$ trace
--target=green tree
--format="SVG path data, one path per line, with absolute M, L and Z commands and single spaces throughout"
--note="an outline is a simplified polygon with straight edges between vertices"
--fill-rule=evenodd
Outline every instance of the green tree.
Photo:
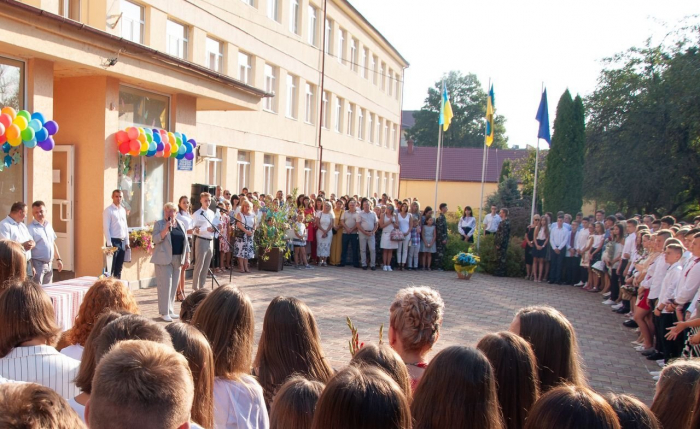
M 518 188 L 518 182 L 516 178 L 512 177 L 508 177 L 498 184 L 498 190 L 487 198 L 487 207 L 494 205 L 500 208 L 510 208 L 520 206 L 524 204 L 520 190 Z
M 511 170 L 512 170 L 511 165 L 511 160 L 507 159 L 503 161 L 503 162 L 499 178 L 499 183 L 501 183 L 512 175 Z
M 562 210 L 570 213 L 572 208 L 566 206 L 567 200 L 568 162 L 567 154 L 571 149 L 571 142 L 574 138 L 575 132 L 575 112 L 574 103 L 568 88 L 561 96 L 557 106 L 551 143 L 546 159 L 546 167 L 547 173 L 544 183 L 543 193 L 544 211 L 555 212 Z M 573 210 L 578 211 L 581 205 Z
M 535 175 L 535 163 L 537 151 L 533 148 L 529 148 L 527 156 L 514 160 L 512 170 L 512 175 L 520 182 L 521 190 L 523 197 L 531 201 L 534 187 Z M 539 159 L 537 167 L 537 185 L 536 210 L 541 213 L 542 205 L 541 197 L 544 184 L 544 179 L 546 175 L 546 161 L 547 151 L 540 150 L 539 155 Z
M 449 128 L 443 135 L 443 147 L 482 147 L 484 143 L 485 124 L 484 119 L 486 111 L 487 94 L 474 74 L 463 75 L 460 71 L 450 71 L 429 90 L 422 109 L 414 113 L 415 125 L 408 130 L 408 135 L 414 139 L 417 146 L 437 146 L 439 126 L 439 115 L 442 93 L 442 83 L 445 82 L 454 115 Z M 494 122 L 494 129 L 495 135 L 492 148 L 507 148 L 507 139 L 505 135 L 505 118 L 500 115 L 495 115 Z

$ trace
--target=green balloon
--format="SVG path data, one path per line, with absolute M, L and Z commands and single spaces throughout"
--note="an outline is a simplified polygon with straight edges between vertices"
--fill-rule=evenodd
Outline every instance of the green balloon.
M 17 112 L 17 116 L 21 116 L 25 118 L 28 122 L 31 120 L 31 116 L 29 112 L 25 110 L 20 110 L 22 111 Z
M 30 127 L 28 127 L 21 131 L 21 137 L 24 142 L 31 141 L 35 136 L 35 130 Z

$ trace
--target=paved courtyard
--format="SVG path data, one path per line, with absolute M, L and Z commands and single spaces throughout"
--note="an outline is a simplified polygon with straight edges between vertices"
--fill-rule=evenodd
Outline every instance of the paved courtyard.
M 341 368 L 351 359 L 347 346 L 350 335 L 345 319 L 349 315 L 359 331 L 361 342 L 378 342 L 379 327 L 383 322 L 388 329 L 388 308 L 397 290 L 408 285 L 427 285 L 439 290 L 446 304 L 442 334 L 433 354 L 443 348 L 455 344 L 474 346 L 483 335 L 507 329 L 516 311 L 523 306 L 543 304 L 551 305 L 564 313 L 575 327 L 589 382 L 593 388 L 602 393 L 610 391 L 635 395 L 648 404 L 653 397 L 654 383 L 648 373 L 649 370 L 658 370 L 656 363 L 645 360 L 630 346 L 636 335 L 632 330 L 622 326 L 623 317 L 611 312 L 609 307 L 601 304 L 602 299 L 599 294 L 592 294 L 573 287 L 536 284 L 520 279 L 503 279 L 477 273 L 470 281 L 458 280 L 454 272 L 374 272 L 351 268 L 324 267 L 313 270 L 297 270 L 287 267 L 280 273 L 258 272 L 242 275 L 234 272 L 233 282 L 250 296 L 255 309 L 256 323 L 256 342 L 259 337 L 266 308 L 271 299 L 279 295 L 294 296 L 304 301 L 313 311 L 320 327 L 324 349 L 334 367 Z M 158 318 L 156 288 L 137 290 L 136 295 L 143 314 L 149 317 Z M 229 275 L 218 277 L 221 284 L 227 284 Z M 188 281 L 187 292 L 191 290 Z

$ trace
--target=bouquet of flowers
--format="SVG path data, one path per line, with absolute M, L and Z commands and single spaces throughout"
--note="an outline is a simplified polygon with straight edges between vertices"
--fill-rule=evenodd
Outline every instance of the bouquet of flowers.
M 453 257 L 454 267 L 458 274 L 465 276 L 473 274 L 477 267 L 480 261 L 480 257 L 471 253 L 460 252 Z
M 129 233 L 129 241 L 131 249 L 141 248 L 147 252 L 147 253 L 151 254 L 154 249 L 154 245 L 152 239 L 153 225 L 149 225 L 144 229 L 138 230 L 134 230 Z
M 348 341 L 349 349 L 352 357 L 364 346 L 365 342 L 360 342 L 359 337 L 358 331 L 349 317 L 346 316 L 346 321 L 347 325 L 351 332 L 351 339 Z M 379 331 L 379 345 L 383 344 L 383 336 L 384 324 L 381 324 Z

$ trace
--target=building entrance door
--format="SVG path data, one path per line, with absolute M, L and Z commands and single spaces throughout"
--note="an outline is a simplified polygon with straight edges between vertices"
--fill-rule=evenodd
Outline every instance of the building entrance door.
M 53 189 L 52 212 L 52 224 L 57 236 L 56 242 L 62 259 L 64 271 L 75 271 L 74 250 L 74 220 L 73 216 L 74 198 L 74 146 L 68 145 L 57 145 L 53 150 Z M 57 268 L 54 260 L 54 269 Z

